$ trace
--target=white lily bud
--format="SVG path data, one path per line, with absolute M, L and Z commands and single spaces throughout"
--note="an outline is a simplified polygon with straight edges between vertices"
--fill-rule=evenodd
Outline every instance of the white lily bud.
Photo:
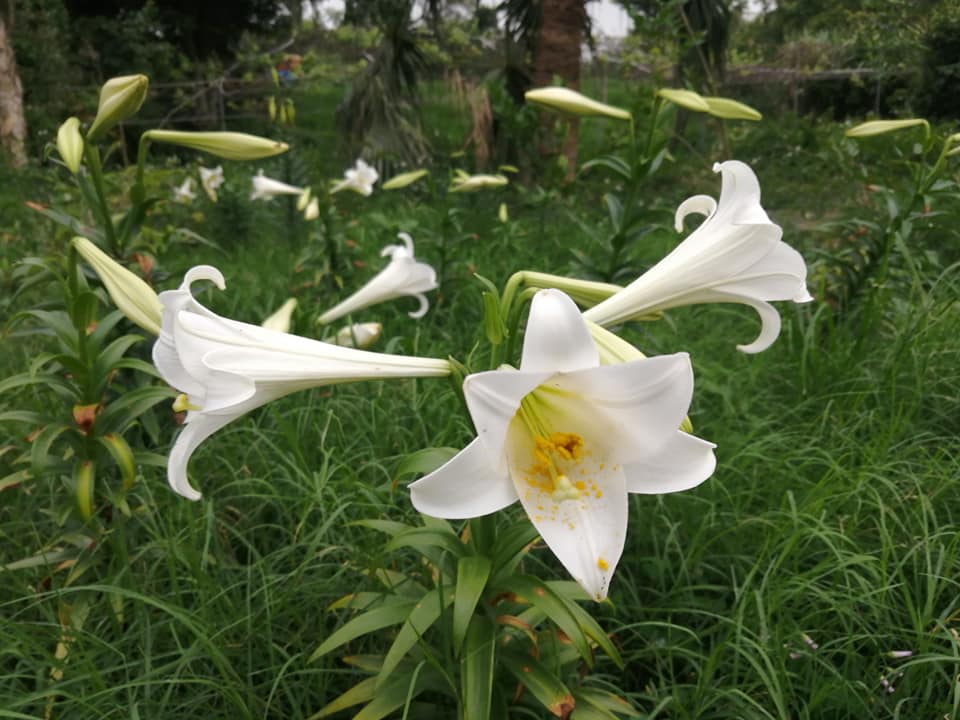
M 487 174 L 469 175 L 465 172 L 459 169 L 452 182 L 448 192 L 475 192 L 487 189 L 501 187 L 509 183 L 508 177 L 502 175 L 493 175 Z
M 886 120 L 870 121 L 859 124 L 850 129 L 845 132 L 845 136 L 854 138 L 874 136 L 912 127 L 920 126 L 924 126 L 929 133 L 929 123 L 925 119 L 915 118 L 910 119 L 898 120 Z
M 255 160 L 274 156 L 287 151 L 289 146 L 285 143 L 244 133 L 232 132 L 203 132 L 173 131 L 154 129 L 144 133 L 144 137 L 150 141 L 181 146 L 207 153 L 229 160 Z
M 410 172 L 402 173 L 393 177 L 382 184 L 382 190 L 392 190 L 404 188 L 414 183 L 429 174 L 429 171 L 425 169 L 419 169 Z
M 279 309 L 268 317 L 261 323 L 261 327 L 278 332 L 288 333 L 290 331 L 292 315 L 299 302 L 294 298 L 289 298 Z
M 119 310 L 133 323 L 155 335 L 159 334 L 163 308 L 156 292 L 142 279 L 118 263 L 87 238 L 74 237 L 72 242 L 77 251 L 93 268 L 103 283 L 110 297 Z
M 706 100 L 700 95 L 693 91 L 682 89 L 661 88 L 657 91 L 657 95 L 672 103 L 691 111 L 697 112 L 710 113 L 710 107 Z
M 304 210 L 304 216 L 305 220 L 310 221 L 314 220 L 319 217 L 320 214 L 318 198 L 312 198 Z
M 110 128 L 136 113 L 144 102 L 147 93 L 149 82 L 147 76 L 139 74 L 135 75 L 115 77 L 107 81 L 101 89 L 97 114 L 87 134 L 87 139 L 92 141 L 97 139 Z
M 753 108 L 745 104 L 729 98 L 721 97 L 703 97 L 709 108 L 708 113 L 716 117 L 724 119 L 758 121 L 762 120 L 762 114 Z
M 579 116 L 602 116 L 620 120 L 630 120 L 632 116 L 629 111 L 594 100 L 574 90 L 563 87 L 544 87 L 530 90 L 525 93 L 525 99 L 529 102 L 536 104 L 567 114 Z
M 59 154 L 72 173 L 77 175 L 82 161 L 84 149 L 84 141 L 79 129 L 79 120 L 75 117 L 71 117 L 62 124 L 58 130 L 56 143 Z
M 368 347 L 375 343 L 379 338 L 382 332 L 383 327 L 381 323 L 375 322 L 368 323 L 357 323 L 341 328 L 334 337 L 333 342 L 338 345 L 345 347 L 353 347 L 363 349 Z

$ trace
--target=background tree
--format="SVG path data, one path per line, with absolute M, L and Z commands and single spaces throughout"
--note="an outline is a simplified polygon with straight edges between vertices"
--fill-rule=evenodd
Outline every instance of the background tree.
M 26 141 L 27 129 L 24 113 L 22 84 L 18 70 L 11 36 L 14 16 L 12 2 L 7 2 L 0 9 L 0 140 L 7 155 L 14 166 L 20 166 L 26 163 Z

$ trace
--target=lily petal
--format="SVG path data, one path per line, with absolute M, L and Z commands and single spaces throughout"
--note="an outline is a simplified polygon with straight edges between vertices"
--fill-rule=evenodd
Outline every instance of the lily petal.
M 626 536 L 628 503 L 623 466 L 596 457 L 586 458 L 578 464 L 578 472 L 569 479 L 583 488 L 576 499 L 557 500 L 542 476 L 530 471 L 538 466 L 532 450 L 535 441 L 518 420 L 511 425 L 507 448 L 510 472 L 522 505 L 543 539 L 570 574 L 594 599 L 600 601 L 606 597 L 611 577 L 622 554 Z M 597 438 L 588 435 L 583 438 L 587 446 L 594 445 Z
M 515 487 L 506 471 L 499 472 L 491 465 L 489 452 L 478 437 L 453 458 L 435 471 L 409 485 L 413 506 L 422 513 L 454 519 L 463 519 L 477 517 L 501 510 L 518 500 Z
M 599 356 L 596 346 L 576 304 L 565 293 L 555 290 L 544 290 L 536 294 L 531 304 L 524 342 L 520 367 L 522 371 L 539 372 L 549 369 L 555 372 L 564 372 L 599 366 Z
M 716 458 L 713 451 L 716 445 L 678 430 L 673 437 L 656 452 L 638 462 L 624 464 L 627 491 L 631 493 L 646 494 L 661 494 L 689 490 L 699 485 L 712 475 L 716 466 Z

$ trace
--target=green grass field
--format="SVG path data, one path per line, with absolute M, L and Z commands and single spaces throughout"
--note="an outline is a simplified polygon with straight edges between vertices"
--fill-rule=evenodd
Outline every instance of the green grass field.
M 644 719 L 960 718 L 960 291 L 956 193 L 918 222 L 881 281 L 870 264 L 848 264 L 887 212 L 866 183 L 899 187 L 906 175 L 883 138 L 852 158 L 840 127 L 791 117 L 732 131 L 734 152 L 758 172 L 768 212 L 810 265 L 811 305 L 779 304 L 784 331 L 772 349 L 753 357 L 736 352 L 759 328 L 753 311 L 734 304 L 672 310 L 663 321 L 630 326 L 625 335 L 647 354 L 689 351 L 697 380 L 690 417 L 698 435 L 717 443 L 717 473 L 694 491 L 665 496 L 631 496 L 629 535 L 608 603 L 589 606 L 620 650 L 626 666 L 598 662 L 591 682 L 627 695 Z M 382 535 L 352 522 L 372 518 L 418 522 L 397 469 L 406 455 L 427 446 L 463 447 L 475 432 L 448 380 L 406 380 L 322 388 L 290 396 L 242 418 L 208 440 L 195 455 L 190 474 L 205 498 L 192 504 L 169 491 L 162 468 L 143 464 L 127 500 L 130 514 L 112 513 L 97 544 L 86 546 L 65 479 L 54 472 L 0 487 L 0 718 L 169 718 L 306 720 L 363 676 L 339 657 L 382 652 L 388 629 L 312 663 L 309 656 L 350 614 L 327 607 L 349 592 L 374 589 L 377 569 L 421 573 L 420 559 L 409 551 L 384 555 Z M 258 323 L 292 294 L 301 302 L 293 330 L 319 338 L 312 318 L 380 268 L 379 250 L 404 229 L 414 235 L 418 257 L 441 268 L 442 282 L 423 321 L 410 320 L 411 299 L 379 306 L 354 319 L 385 323 L 378 350 L 455 358 L 474 369 L 485 369 L 478 274 L 502 284 L 514 270 L 576 273 L 578 253 L 602 263 L 605 248 L 583 228 L 604 228 L 603 194 L 611 185 L 600 172 L 556 191 L 549 205 L 520 185 L 470 196 L 431 195 L 427 188 L 342 198 L 335 219 L 344 263 L 336 284 L 324 270 L 322 242 L 283 199 L 253 207 L 246 200 L 250 175 L 261 165 L 272 175 L 319 186 L 353 160 L 329 143 L 323 117 L 297 130 L 290 156 L 256 164 L 224 164 L 228 179 L 219 204 L 159 205 L 148 223 L 158 262 L 154 277 L 158 290 L 175 287 L 186 268 L 203 262 L 218 266 L 227 278 L 227 291 L 203 290 L 199 298 L 227 317 Z M 5 319 L 0 376 L 19 374 L 51 341 L 17 313 L 55 301 L 48 284 L 23 289 L 19 260 L 29 256 L 61 258 L 70 234 L 22 206 L 24 200 L 76 208 L 76 199 L 50 167 L 5 180 L 0 275 Z M 668 224 L 674 208 L 690 194 L 718 194 L 707 128 L 695 127 L 647 189 L 651 220 Z M 128 439 L 162 456 L 178 429 L 165 402 Z M 0 451 L 0 478 L 24 468 L 16 459 L 31 443 L 32 424 L 2 415 L 5 438 Z M 665 225 L 629 250 L 629 265 L 647 268 L 679 240 Z M 0 413 L 56 406 L 57 394 L 37 385 L 0 395 Z M 547 548 L 538 548 L 525 569 L 545 579 L 567 579 Z M 155 190 L 167 192 L 188 170 L 174 164 L 151 171 Z M 432 707 L 426 694 L 403 717 L 454 717 L 450 706 Z M 599 121 L 585 133 L 583 159 L 604 149 Z M 176 226 L 188 227 L 217 245 L 178 241 Z M 509 206 L 509 228 L 496 219 L 501 201 Z M 542 717 L 526 706 L 517 706 L 511 717 Z M 147 360 L 150 337 L 130 352 Z M 120 189 L 130 177 L 117 171 L 109 179 Z M 454 150 L 459 132 L 450 131 L 445 152 Z M 512 506 L 501 523 L 523 514 Z M 447 184 L 443 165 L 434 180 Z

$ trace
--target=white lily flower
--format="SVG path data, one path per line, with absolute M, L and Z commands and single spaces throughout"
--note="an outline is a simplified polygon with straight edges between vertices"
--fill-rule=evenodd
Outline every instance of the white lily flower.
M 174 189 L 174 201 L 182 203 L 189 204 L 196 198 L 196 194 L 193 189 L 194 183 L 194 179 L 191 177 L 187 177 L 182 184 Z
M 361 309 L 403 296 L 413 296 L 419 300 L 420 306 L 416 311 L 409 313 L 410 317 L 418 319 L 424 316 L 429 308 L 429 303 L 424 293 L 436 289 L 436 273 L 430 265 L 415 260 L 412 237 L 406 233 L 399 233 L 398 237 L 403 241 L 404 245 L 389 245 L 382 249 L 381 256 L 391 256 L 391 261 L 383 270 L 352 295 L 319 317 L 318 322 L 327 324 Z
M 288 298 L 280 308 L 269 316 L 261 323 L 261 327 L 278 332 L 289 333 L 292 319 L 292 315 L 298 304 L 297 298 Z
M 658 494 L 690 489 L 707 479 L 715 468 L 714 445 L 678 430 L 690 404 L 693 388 L 692 370 L 686 353 L 602 366 L 587 325 L 573 301 L 559 290 L 542 290 L 533 297 L 519 370 L 505 369 L 469 375 L 462 386 L 478 437 L 444 466 L 409 486 L 414 507 L 428 515 L 451 519 L 475 517 L 495 512 L 519 500 L 547 545 L 577 582 L 598 601 L 603 599 L 623 550 L 627 527 L 628 493 Z
M 243 414 L 268 402 L 300 390 L 325 385 L 375 379 L 446 376 L 451 368 L 446 360 L 410 357 L 362 351 L 278 332 L 220 317 L 204 307 L 193 298 L 189 287 L 197 280 L 211 280 L 222 290 L 225 286 L 223 275 L 212 266 L 197 266 L 188 271 L 180 288 L 160 294 L 163 311 L 160 335 L 153 348 L 153 360 L 163 378 L 187 397 L 181 397 L 178 406 L 188 410 L 184 428 L 172 448 L 168 462 L 168 482 L 177 493 L 195 501 L 202 496 L 187 481 L 187 465 L 192 453 L 205 439 Z
M 372 195 L 373 186 L 379 178 L 379 174 L 376 169 L 366 163 L 362 159 L 358 159 L 355 164 L 356 167 L 346 170 L 344 179 L 333 186 L 330 191 L 331 194 L 339 192 L 343 190 L 350 190 L 366 196 Z
M 366 323 L 357 323 L 341 328 L 332 339 L 339 346 L 364 348 L 368 347 L 378 340 L 382 332 L 383 327 L 381 323 L 377 322 L 370 322 Z
M 201 178 L 201 184 L 204 190 L 212 202 L 217 202 L 218 198 L 216 190 L 223 184 L 225 180 L 222 165 L 212 169 L 200 166 L 199 171 Z
M 678 232 L 682 231 L 684 218 L 691 212 L 708 216 L 695 231 L 661 261 L 625 288 L 586 311 L 583 317 L 592 322 L 604 326 L 652 315 L 670 308 L 695 304 L 717 302 L 747 304 L 757 311 L 762 322 L 761 332 L 755 341 L 747 345 L 737 345 L 740 352 L 755 353 L 764 350 L 774 342 L 780 331 L 781 321 L 777 310 L 767 301 L 790 300 L 799 303 L 811 301 L 806 285 L 807 267 L 799 253 L 781 240 L 782 229 L 770 221 L 760 203 L 760 186 L 750 167 L 738 160 L 715 164 L 713 169 L 723 175 L 719 203 L 707 195 L 694 196 L 681 203 L 676 212 L 675 223 Z
M 250 196 L 250 200 L 259 200 L 257 199 L 269 200 L 280 195 L 293 195 L 302 196 L 306 191 L 306 189 L 290 185 L 274 179 L 265 176 L 261 170 L 252 179 L 253 190 Z

